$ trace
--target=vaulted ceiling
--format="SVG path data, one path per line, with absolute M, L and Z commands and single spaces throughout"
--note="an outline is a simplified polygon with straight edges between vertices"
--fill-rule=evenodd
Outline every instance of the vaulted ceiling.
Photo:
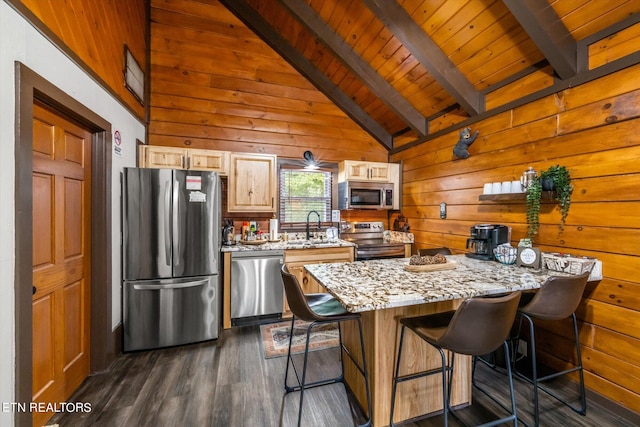
M 639 61 L 638 53 L 615 47 L 623 40 L 640 39 L 640 0 L 262 0 L 222 0 L 223 4 L 272 47 L 381 144 L 392 151 L 403 145 L 423 141 L 454 126 L 460 125 L 563 85 L 567 87 L 598 68 L 609 67 L 620 68 Z

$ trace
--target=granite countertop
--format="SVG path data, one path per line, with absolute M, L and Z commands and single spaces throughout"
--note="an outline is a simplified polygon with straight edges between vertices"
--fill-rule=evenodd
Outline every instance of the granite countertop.
M 536 289 L 550 276 L 567 274 L 541 269 L 537 270 L 513 265 L 504 265 L 494 261 L 485 261 L 469 258 L 463 255 L 446 256 L 451 261 L 456 263 L 456 268 L 451 270 L 428 272 L 408 272 L 403 267 L 410 262 L 408 258 L 305 265 L 310 274 L 320 283 L 351 312 L 358 312 L 449 300 L 521 290 Z
M 308 249 L 345 247 L 357 247 L 355 243 L 345 240 L 339 239 L 336 241 L 328 241 L 325 232 L 314 233 L 315 237 L 307 241 L 305 233 L 289 233 L 289 238 L 286 242 L 281 239 L 277 242 L 268 242 L 261 244 L 243 244 L 239 242 L 237 244 L 229 246 L 222 246 L 221 251 L 226 252 L 251 251 L 272 250 L 285 250 Z M 400 243 L 414 243 L 414 235 L 409 233 L 390 231 L 385 231 L 383 237 L 384 241 Z
M 310 249 L 328 248 L 349 247 L 356 246 L 352 243 L 344 240 L 330 241 L 323 239 L 312 239 L 310 240 L 290 240 L 286 242 L 282 241 L 274 242 L 268 242 L 261 244 L 243 244 L 239 242 L 235 245 L 227 246 L 222 246 L 221 251 L 226 252 L 252 251 L 275 250 L 287 250 Z

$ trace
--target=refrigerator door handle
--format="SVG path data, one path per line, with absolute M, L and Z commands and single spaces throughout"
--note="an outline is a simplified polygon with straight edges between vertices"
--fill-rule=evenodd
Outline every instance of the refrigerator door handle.
M 154 290 L 175 289 L 193 287 L 202 286 L 208 284 L 208 279 L 203 279 L 205 280 L 201 280 L 190 282 L 181 283 L 161 284 L 134 284 L 133 287 L 134 290 Z
M 170 220 L 171 212 L 170 205 L 171 201 L 170 199 L 171 183 L 166 181 L 164 192 L 164 210 L 163 214 L 164 218 L 165 239 L 164 240 L 166 265 L 172 266 L 171 245 L 171 231 Z
M 173 213 L 172 217 L 173 223 L 172 225 L 173 229 L 172 237 L 173 247 L 173 263 L 174 267 L 180 264 L 181 252 L 180 254 L 181 240 L 180 219 L 179 212 L 180 214 L 179 197 L 179 180 L 173 180 L 173 195 L 172 193 L 173 200 L 172 204 L 173 208 Z

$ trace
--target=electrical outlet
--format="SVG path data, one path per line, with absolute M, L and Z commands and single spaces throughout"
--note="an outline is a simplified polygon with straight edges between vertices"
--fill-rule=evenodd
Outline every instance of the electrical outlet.
M 442 219 L 446 219 L 446 216 L 447 206 L 445 202 L 441 202 L 440 205 L 440 218 Z
M 339 222 L 340 220 L 340 210 L 332 210 L 331 212 L 332 222 Z

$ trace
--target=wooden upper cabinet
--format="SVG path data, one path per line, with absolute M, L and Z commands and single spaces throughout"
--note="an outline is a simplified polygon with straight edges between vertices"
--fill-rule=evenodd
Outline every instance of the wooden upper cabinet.
M 222 175 L 227 175 L 229 166 L 229 152 L 212 150 L 198 149 L 186 149 L 174 147 L 170 147 L 147 145 L 140 146 L 140 167 L 153 168 L 167 168 L 212 171 L 218 172 Z
M 388 163 L 355 161 L 345 160 L 339 164 L 339 181 L 355 180 L 360 181 L 392 182 Z
M 389 163 L 389 182 L 393 183 L 394 187 L 393 186 L 394 193 L 392 206 L 394 210 L 401 210 L 402 188 L 402 183 L 399 163 Z
M 173 147 L 143 145 L 140 146 L 139 159 L 139 167 L 154 168 L 167 168 L 184 169 L 185 165 L 186 149 L 182 149 Z
M 278 184 L 276 163 L 278 158 L 274 155 L 237 153 L 230 153 L 230 160 L 228 194 L 228 212 L 275 212 L 277 204 Z
M 188 169 L 197 170 L 216 171 L 223 175 L 227 175 L 229 170 L 229 152 L 198 149 L 188 150 Z

